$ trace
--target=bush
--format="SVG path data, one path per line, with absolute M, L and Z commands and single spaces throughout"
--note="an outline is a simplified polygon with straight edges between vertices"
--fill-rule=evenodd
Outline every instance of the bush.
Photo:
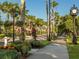
M 5 36 L 5 34 L 0 34 L 0 39 L 4 38 Z
M 29 43 L 28 42 L 24 42 L 16 41 L 18 42 L 10 43 L 10 46 L 14 46 L 16 48 L 14 49 L 18 51 L 16 52 L 20 52 L 22 56 L 23 54 L 23 56 L 27 55 L 29 50 L 31 50 L 31 47 Z
M 13 33 L 5 33 L 7 37 L 13 37 Z
M 32 48 L 41 48 L 49 44 L 49 41 L 45 40 L 40 41 L 36 40 L 32 40 L 34 41 L 31 41 L 31 44 Z
M 40 42 L 42 46 L 45 46 L 51 43 L 52 42 L 46 41 L 48 40 L 43 40 Z
M 31 49 L 31 45 L 27 42 L 23 42 L 21 45 L 20 51 L 23 56 L 27 55 L 28 53 Z M 17 47 L 16 46 L 16 48 L 17 48 Z
M 40 41 L 35 40 L 31 42 L 32 49 L 33 48 L 40 48 Z
M 77 36 L 77 41 L 79 41 L 79 36 Z
M 4 50 L 6 49 L 2 50 L 4 49 L 0 50 L 0 59 L 19 59 L 19 55 L 20 56 L 17 51 L 13 50 Z

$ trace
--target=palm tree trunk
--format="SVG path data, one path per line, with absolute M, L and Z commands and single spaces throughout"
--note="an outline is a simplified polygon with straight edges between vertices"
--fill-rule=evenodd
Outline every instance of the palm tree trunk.
M 21 19 L 23 23 L 21 29 L 21 39 L 19 39 L 23 42 L 25 39 L 25 0 L 22 1 L 22 5 L 21 8 L 22 6 L 21 13 Z
M 47 40 L 50 41 L 50 1 L 50 0 L 49 1 L 47 0 L 46 1 L 46 6 L 47 18 L 48 24 L 48 28 L 47 33 L 48 31 Z
M 51 0 L 49 0 L 47 7 L 48 6 L 49 7 L 47 11 L 48 11 L 47 15 L 48 13 L 47 19 L 48 17 L 48 41 L 52 40 L 51 39 L 51 33 L 50 22 L 50 14 L 51 2 L 50 4 Z

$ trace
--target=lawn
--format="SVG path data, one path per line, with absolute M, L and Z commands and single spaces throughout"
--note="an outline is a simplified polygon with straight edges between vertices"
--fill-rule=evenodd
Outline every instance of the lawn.
M 79 38 L 78 39 L 78 44 L 76 45 L 75 45 L 71 43 L 71 39 L 69 37 L 67 40 L 68 45 L 66 46 L 68 46 L 69 58 L 70 59 L 79 59 Z
M 78 45 L 68 44 L 68 49 L 69 55 L 69 59 L 79 59 L 79 43 Z

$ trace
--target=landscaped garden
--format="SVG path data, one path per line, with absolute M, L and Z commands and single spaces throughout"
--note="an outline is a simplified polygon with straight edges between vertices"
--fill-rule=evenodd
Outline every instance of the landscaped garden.
M 33 40 L 35 41 L 27 41 L 23 42 L 17 41 L 13 43 L 13 42 L 8 43 L 8 46 L 4 47 L 5 46 L 0 46 L 0 59 L 21 59 L 19 58 L 23 59 L 21 58 L 27 58 L 28 55 L 30 55 L 29 52 L 31 49 L 37 49 L 42 48 L 49 44 L 50 42 L 46 40 L 42 41 L 37 41 Z
M 26 59 L 30 54 L 29 52 L 33 49 L 39 49 L 44 47 L 51 43 L 50 41 L 52 40 L 52 41 L 56 39 L 57 39 L 58 36 L 64 36 L 69 35 L 65 38 L 67 39 L 67 44 L 69 56 L 70 59 L 77 59 L 79 58 L 78 54 L 79 56 L 79 37 L 77 37 L 78 41 L 77 39 L 78 44 L 73 44 L 72 41 L 72 35 L 74 34 L 76 36 L 75 33 L 75 31 L 78 36 L 79 34 L 79 16 L 77 12 L 76 11 L 78 10 L 74 11 L 74 8 L 75 5 L 73 5 L 73 8 L 70 9 L 73 9 L 73 10 L 70 10 L 70 13 L 63 15 L 65 14 L 61 15 L 60 15 L 59 11 L 55 10 L 58 8 L 55 8 L 60 6 L 60 4 L 59 3 L 55 1 L 51 1 L 49 0 L 45 2 L 46 4 L 46 5 L 47 19 L 45 16 L 45 19 L 40 18 L 34 15 L 31 15 L 30 12 L 32 13 L 32 10 L 27 10 L 26 4 L 28 4 L 25 0 L 21 0 L 21 6 L 19 2 L 18 3 L 10 2 L 7 0 L 8 1 L 1 2 L 0 5 L 0 44 L 1 42 L 0 47 L 0 59 Z M 45 35 L 45 40 L 41 40 L 38 36 L 42 36 Z M 6 37 L 10 39 L 8 40 L 7 41 L 7 43 L 5 47 L 4 44 L 6 41 L 6 40 L 3 39 Z M 33 38 L 30 40 L 26 37 L 29 36 Z M 38 13 L 36 11 L 34 13 Z M 34 6 L 35 11 L 36 10 L 35 8 Z M 38 10 L 41 11 L 41 9 Z M 38 14 L 41 15 L 41 13 Z M 30 9 L 29 7 L 28 9 Z M 64 7 L 63 9 L 65 9 Z M 68 9 L 67 7 L 66 9 Z M 72 32 L 73 34 L 71 34 Z M 18 40 L 17 38 L 18 36 Z M 61 10 L 62 12 L 62 9 Z M 46 19 L 48 20 L 45 20 Z

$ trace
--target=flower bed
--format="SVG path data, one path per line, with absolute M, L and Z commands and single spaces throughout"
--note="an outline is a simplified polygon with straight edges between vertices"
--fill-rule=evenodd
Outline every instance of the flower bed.
M 7 47 L 3 46 L 0 46 L 0 49 L 15 49 L 15 47 L 13 46 L 5 46 Z

